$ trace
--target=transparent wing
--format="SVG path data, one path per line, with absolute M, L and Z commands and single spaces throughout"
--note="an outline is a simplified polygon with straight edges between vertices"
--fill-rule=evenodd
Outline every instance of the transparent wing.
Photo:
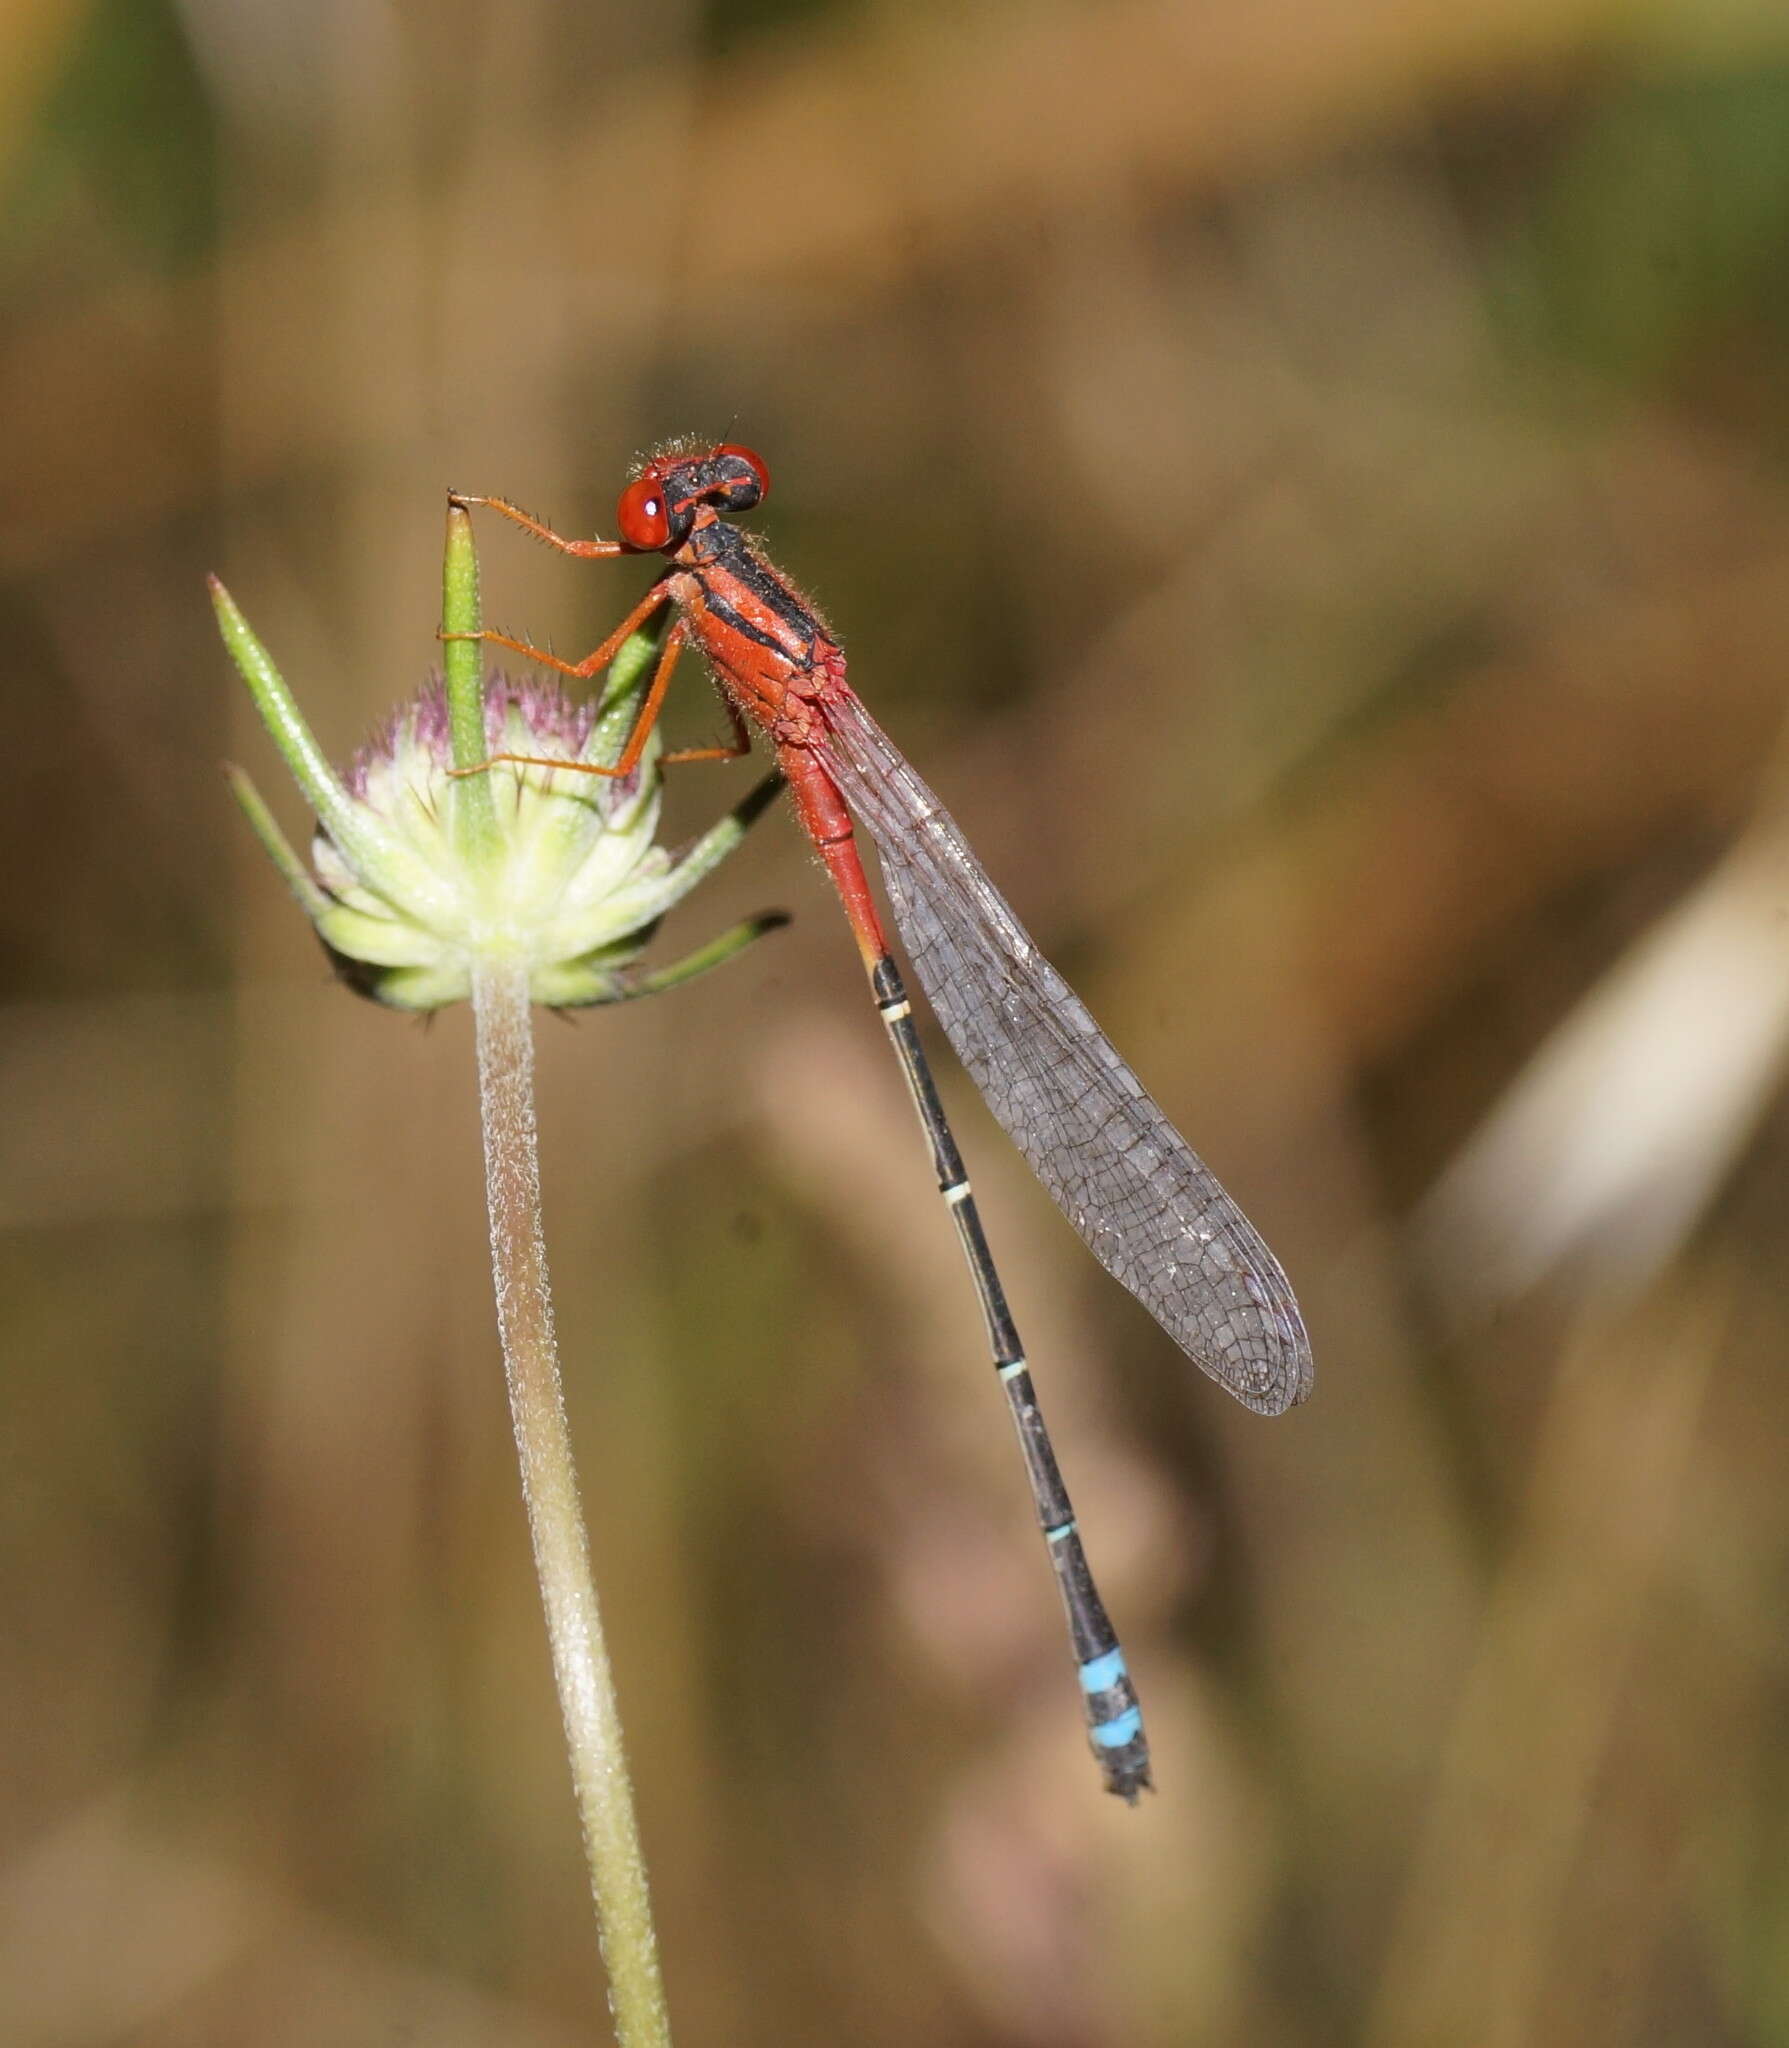
M 1292 1290 L 1278 1262 L 1224 1189 L 1163 1115 L 1071 989 L 1040 952 L 980 867 L 948 812 L 854 696 L 826 707 L 829 737 L 819 751 L 843 794 L 875 841 L 898 928 L 932 1008 L 988 1105 L 1102 1265 L 1136 1296 L 1200 1368 L 1257 1413 L 1278 1414 L 1306 1397 L 1313 1377 L 1309 1341 Z

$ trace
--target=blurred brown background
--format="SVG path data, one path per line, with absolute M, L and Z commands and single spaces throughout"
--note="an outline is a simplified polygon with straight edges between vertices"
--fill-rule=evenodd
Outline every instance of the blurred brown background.
M 1789 27 L 1763 0 L 1053 0 L 241 5 L 241 0 L 13 0 L 0 53 L 0 603 L 4 608 L 4 1346 L 0 1367 L 0 2040 L 8 2044 L 563 2044 L 603 2038 L 603 1995 L 508 1439 L 486 1272 L 467 1019 L 421 1028 L 345 994 L 230 807 L 216 765 L 240 757 L 303 827 L 212 634 L 200 577 L 222 571 L 339 755 L 432 663 L 444 487 L 506 493 L 573 530 L 606 531 L 628 457 L 677 430 L 752 442 L 777 480 L 758 529 L 829 611 L 863 690 L 1144 1077 L 1270 1235 L 1308 1303 L 1320 1374 L 1309 1406 L 1269 1424 L 1226 1403 L 1087 1258 L 946 1061 L 945 1084 L 1157 1743 L 1160 1795 L 1132 1814 L 1097 1792 L 1049 1585 L 968 1290 L 839 913 L 780 810 L 666 934 L 665 957 L 767 903 L 797 920 L 723 973 L 655 1003 L 541 1027 L 548 1214 L 574 1411 L 681 2042 L 1038 2047 L 1772 2042 L 1789 2039 L 1789 1389 L 1785 1389 L 1789 834 L 1782 741 L 1789 618 Z M 573 566 L 493 529 L 483 551 L 491 620 L 582 652 L 645 581 L 637 565 Z M 673 817 L 691 830 L 747 786 L 748 769 L 682 771 Z M 720 724 L 694 676 L 672 715 L 689 740 Z

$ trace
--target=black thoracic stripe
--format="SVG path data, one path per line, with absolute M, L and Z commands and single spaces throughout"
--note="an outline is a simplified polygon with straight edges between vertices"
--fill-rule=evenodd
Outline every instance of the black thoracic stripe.
M 903 1070 L 931 1150 L 940 1192 L 952 1214 L 987 1324 L 993 1358 L 1014 1422 L 1079 1667 L 1090 1741 L 1108 1789 L 1131 1802 L 1151 1783 L 1148 1747 L 1135 1694 L 1116 1636 L 1097 1589 L 1014 1323 L 986 1238 L 957 1146 L 919 1040 L 899 970 L 886 955 L 870 971 L 877 1005 Z
M 780 641 L 745 619 L 715 589 L 711 579 L 705 578 L 705 600 L 710 608 L 755 641 L 783 653 L 807 647 L 814 637 L 815 616 L 811 608 L 753 548 L 741 530 L 719 524 L 706 530 L 711 538 L 705 551 L 710 561 L 725 568 L 726 575 L 745 587 L 760 604 L 788 628 L 788 638 Z
M 711 586 L 704 593 L 705 608 L 713 616 L 721 620 L 729 629 L 785 658 L 789 652 L 788 646 L 741 613 L 716 589 Z

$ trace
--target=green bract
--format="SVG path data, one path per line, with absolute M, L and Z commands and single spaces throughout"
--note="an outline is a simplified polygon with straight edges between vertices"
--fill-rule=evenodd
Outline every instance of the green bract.
M 636 768 L 623 779 L 500 763 L 478 776 L 454 777 L 454 718 L 447 689 L 438 679 L 397 712 L 339 776 L 327 763 L 272 662 L 227 593 L 214 581 L 213 594 L 223 636 L 277 745 L 318 817 L 308 872 L 245 775 L 231 771 L 238 802 L 349 985 L 400 1010 L 427 1011 L 468 998 L 476 959 L 525 962 L 533 1001 L 555 1007 L 586 1006 L 655 992 L 718 964 L 783 919 L 768 915 L 734 928 L 671 967 L 646 972 L 635 965 L 665 913 L 733 849 L 779 785 L 772 776 L 700 838 L 674 854 L 656 843 L 663 785 L 656 732 Z M 632 725 L 654 661 L 652 640 L 636 635 L 617 656 L 601 698 L 576 704 L 555 681 L 494 675 L 482 680 L 483 755 L 507 751 L 569 762 L 614 763 Z

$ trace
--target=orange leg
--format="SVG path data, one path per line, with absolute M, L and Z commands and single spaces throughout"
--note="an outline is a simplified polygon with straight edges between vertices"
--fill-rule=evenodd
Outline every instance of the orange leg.
M 723 691 L 721 695 L 733 732 L 733 741 L 730 745 L 683 749 L 666 753 L 662 758 L 661 765 L 666 766 L 696 761 L 738 759 L 750 753 L 751 745 L 748 727 L 742 714 L 730 696 Z
M 687 641 L 685 628 L 680 620 L 666 637 L 651 684 L 619 760 L 612 766 L 500 751 L 474 767 L 448 770 L 450 778 L 479 773 L 498 763 L 563 769 L 610 778 L 626 777 L 636 767 L 661 710 L 676 663 Z M 727 701 L 736 738 L 729 746 L 685 749 L 664 754 L 662 766 L 704 760 L 737 759 L 749 752 L 749 737 L 737 708 Z
M 669 600 L 665 581 L 654 585 L 614 631 L 598 648 L 578 662 L 569 663 L 547 651 L 498 632 L 487 630 L 474 634 L 439 634 L 440 639 L 475 639 L 505 647 L 557 671 L 581 680 L 587 680 L 608 666 L 628 637 Z M 668 636 L 666 648 L 672 644 Z
M 467 768 L 446 771 L 453 778 L 481 773 L 497 762 L 568 770 L 610 778 L 623 778 L 635 769 L 658 717 L 675 665 L 685 643 L 683 624 L 680 619 L 666 636 L 649 689 L 619 759 L 613 766 L 504 752 L 491 755 L 486 761 Z M 612 651 L 639 620 L 631 618 L 606 645 Z M 582 676 L 594 671 L 585 663 L 575 667 L 554 663 L 568 673 Z M 500 636 L 488 635 L 451 637 L 499 638 L 501 644 L 520 647 L 520 643 L 502 640 Z M 593 664 L 604 651 L 600 649 L 587 660 Z
M 490 509 L 509 519 L 537 538 L 569 555 L 582 558 L 606 558 L 630 553 L 620 542 L 595 539 L 572 539 L 563 536 L 509 502 L 498 498 L 468 495 L 449 492 L 449 503 L 465 508 L 482 507 Z

